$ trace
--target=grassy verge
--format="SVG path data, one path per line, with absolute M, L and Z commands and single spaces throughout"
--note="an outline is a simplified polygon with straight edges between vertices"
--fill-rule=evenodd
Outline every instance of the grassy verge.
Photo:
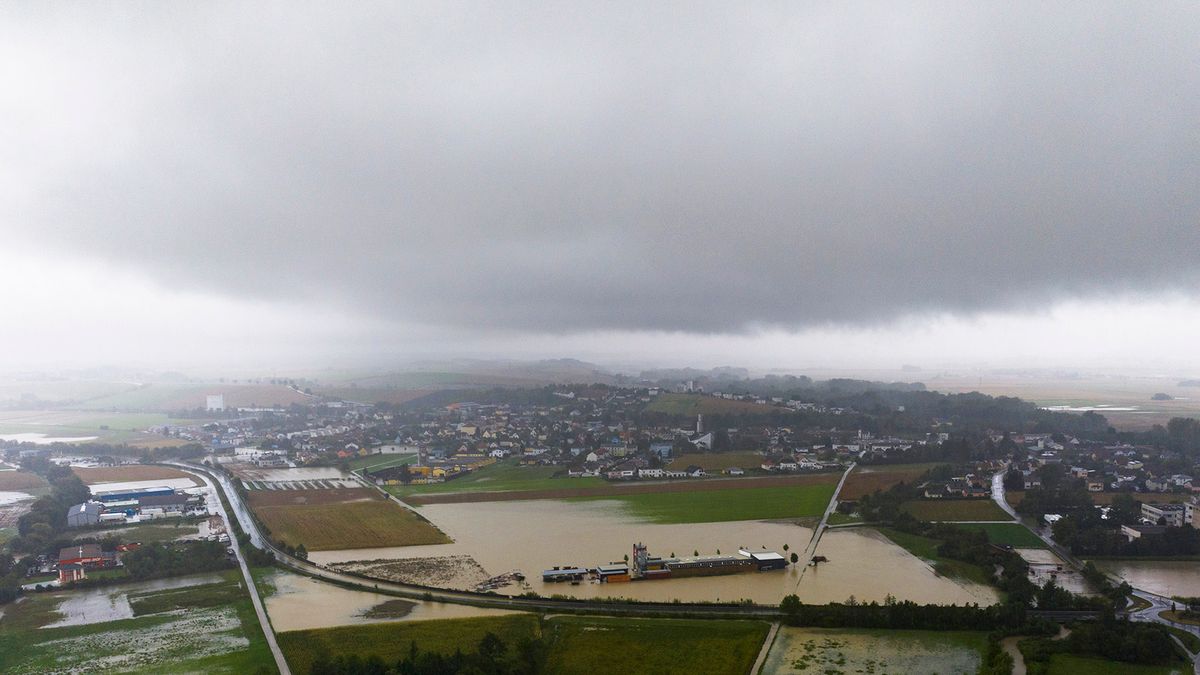
M 415 642 L 420 650 L 430 652 L 452 653 L 457 649 L 470 652 L 487 632 L 494 633 L 511 646 L 524 637 L 535 637 L 540 634 L 539 619 L 533 613 L 508 616 L 409 622 L 394 622 L 277 633 L 277 639 L 291 668 L 294 673 L 308 673 L 313 662 L 322 654 L 332 656 L 355 654 L 362 656 L 378 655 L 386 662 L 392 662 L 409 653 L 410 645 Z
M 985 585 L 992 585 L 991 575 L 989 571 L 977 566 L 961 561 L 944 558 L 938 555 L 937 548 L 941 541 L 921 536 L 898 531 L 893 529 L 881 527 L 877 529 L 895 543 L 916 556 L 929 562 L 938 573 L 948 577 L 962 579 Z
M 546 672 L 587 675 L 595 673 L 653 673 L 689 675 L 693 673 L 749 673 L 769 628 L 767 623 L 759 621 L 732 621 L 556 617 L 546 623 L 545 634 L 550 643 L 550 652 Z
M 1165 629 L 1180 639 L 1187 649 L 1194 654 L 1200 651 L 1200 637 L 1188 631 L 1172 626 L 1164 626 Z
M 835 485 L 833 483 L 793 487 L 747 488 L 712 491 L 656 493 L 601 497 L 621 502 L 635 517 L 657 523 L 687 523 L 779 519 L 819 516 L 823 513 L 833 494 Z
M 1140 665 L 1089 657 L 1067 654 L 1054 654 L 1050 660 L 1047 675 L 1181 675 L 1186 672 L 1182 666 L 1164 666 Z
M 1161 617 L 1181 624 L 1194 625 L 1200 626 L 1200 619 L 1184 616 L 1183 612 L 1178 610 L 1168 610 L 1160 613 Z
M 1012 518 L 990 499 L 959 499 L 949 500 L 939 499 L 937 500 L 917 500 L 905 502 L 901 508 L 920 520 L 933 521 L 969 521 L 987 520 L 1006 521 Z

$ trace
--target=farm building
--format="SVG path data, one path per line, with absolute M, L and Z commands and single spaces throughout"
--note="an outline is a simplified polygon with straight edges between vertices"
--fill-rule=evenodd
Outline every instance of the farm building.
M 102 503 L 133 501 L 139 500 L 144 497 L 164 495 L 172 495 L 176 492 L 170 487 L 152 487 L 134 490 L 123 490 L 93 493 L 94 498 Z
M 70 527 L 80 527 L 98 524 L 100 520 L 100 516 L 103 511 L 103 505 L 97 502 L 85 502 L 70 507 L 67 513 L 67 525 Z

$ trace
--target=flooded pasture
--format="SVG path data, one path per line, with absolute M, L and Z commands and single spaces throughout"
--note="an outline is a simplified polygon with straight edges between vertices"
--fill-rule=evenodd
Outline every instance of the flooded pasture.
M 1122 578 L 1134 587 L 1168 597 L 1175 596 L 1196 597 L 1200 596 L 1200 562 L 1194 561 L 1107 560 L 1105 561 L 1094 561 L 1097 567 L 1103 571 Z
M 602 500 L 574 502 L 538 501 L 432 504 L 418 511 L 454 539 L 452 544 L 390 548 L 310 552 L 310 559 L 319 564 L 436 557 L 471 557 L 491 576 L 518 570 L 526 574 L 526 583 L 497 588 L 498 593 L 515 595 L 530 590 L 541 595 L 563 594 L 578 597 L 617 597 L 656 601 L 734 601 L 744 599 L 773 604 L 792 592 L 809 602 L 843 601 L 852 595 L 863 601 L 884 600 L 888 595 L 920 602 L 989 604 L 998 598 L 990 588 L 940 577 L 930 566 L 872 531 L 832 531 L 823 536 L 818 552 L 831 560 L 818 569 L 789 566 L 786 570 L 626 583 L 543 583 L 540 572 L 555 566 L 592 566 L 625 560 L 635 542 L 644 542 L 652 555 L 733 554 L 741 547 L 750 550 L 803 551 L 812 536 L 812 528 L 790 521 L 746 521 L 682 524 L 658 524 L 630 519 L 619 502 Z
M 514 613 L 508 611 L 437 602 L 401 600 L 392 596 L 364 591 L 352 590 L 299 575 L 278 571 L 265 580 L 274 589 L 265 599 L 265 606 L 275 631 L 289 631 L 388 621 L 415 621 L 500 615 Z
M 53 628 L 86 625 L 133 618 L 134 614 L 129 601 L 129 593 L 140 594 L 150 592 L 175 589 L 222 582 L 221 576 L 216 575 L 205 575 L 161 580 L 86 590 L 71 591 L 57 607 L 55 611 L 63 618 L 42 628 Z
M 771 647 L 761 673 L 767 674 L 806 673 L 938 673 L 942 675 L 975 673 L 981 662 L 980 648 L 987 642 L 983 635 L 908 631 L 871 632 L 863 630 L 781 627 Z

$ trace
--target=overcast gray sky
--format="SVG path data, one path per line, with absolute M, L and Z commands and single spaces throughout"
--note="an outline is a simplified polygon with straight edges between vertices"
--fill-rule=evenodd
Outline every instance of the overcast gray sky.
M 391 359 L 439 354 L 539 355 L 793 365 L 931 359 L 1050 362 L 1083 358 L 1194 364 L 1200 313 L 1200 4 L 1188 3 L 471 3 L 313 4 L 27 2 L 0 5 L 0 308 L 7 316 L 3 364 L 148 360 L 173 365 L 241 360 Z

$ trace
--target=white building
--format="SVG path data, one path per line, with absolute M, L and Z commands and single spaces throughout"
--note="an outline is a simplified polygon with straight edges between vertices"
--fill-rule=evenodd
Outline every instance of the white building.
M 219 394 L 206 396 L 206 410 L 210 412 L 217 411 L 225 411 L 225 405 L 223 395 Z

